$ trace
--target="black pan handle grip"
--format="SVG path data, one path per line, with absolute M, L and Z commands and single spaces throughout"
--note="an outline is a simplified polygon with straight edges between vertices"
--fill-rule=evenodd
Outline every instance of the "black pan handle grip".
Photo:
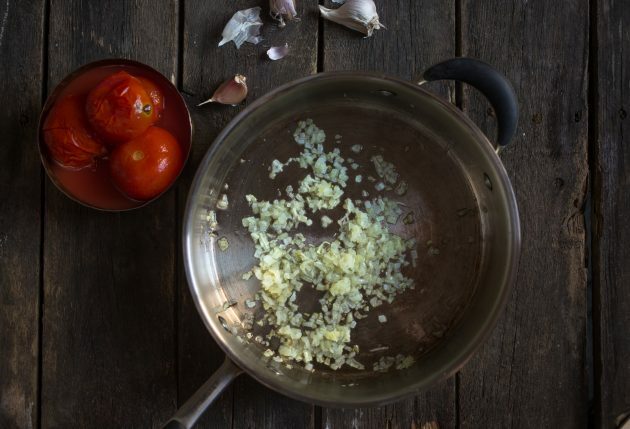
M 423 77 L 424 81 L 447 80 L 455 80 L 467 83 L 479 90 L 490 102 L 496 114 L 498 125 L 497 145 L 501 147 L 507 145 L 515 135 L 517 127 L 519 112 L 517 98 L 511 84 L 504 75 L 486 63 L 472 58 L 458 57 L 434 65 L 424 72 Z

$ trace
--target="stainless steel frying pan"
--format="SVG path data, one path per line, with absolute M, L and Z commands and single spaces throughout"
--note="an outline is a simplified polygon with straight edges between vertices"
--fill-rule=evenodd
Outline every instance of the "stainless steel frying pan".
M 192 296 L 209 331 L 228 356 L 224 364 L 175 415 L 166 427 L 191 427 L 199 416 L 242 369 L 263 384 L 290 397 L 325 406 L 352 407 L 384 404 L 415 393 L 459 370 L 489 334 L 500 313 L 514 279 L 520 247 L 520 228 L 516 203 L 511 184 L 493 145 L 461 111 L 415 84 L 378 74 L 348 72 L 317 74 L 283 86 L 252 103 L 227 126 L 208 151 L 199 168 L 190 191 L 183 226 L 184 262 Z M 414 277 L 416 287 L 359 322 L 351 341 L 360 346 L 359 358 L 367 370 L 319 368 L 310 373 L 297 364 L 290 368 L 262 356 L 266 347 L 235 334 L 249 313 L 263 311 L 246 307 L 245 300 L 253 298 L 259 287 L 255 278 L 246 281 L 240 276 L 254 266 L 253 245 L 240 220 L 251 213 L 244 196 L 251 193 L 262 199 L 275 199 L 279 190 L 304 177 L 304 170 L 290 168 L 274 181 L 268 180 L 268 168 L 273 158 L 286 159 L 300 152 L 291 135 L 299 120 L 310 118 L 328 134 L 327 146 L 336 134 L 342 135 L 341 154 L 355 158 L 368 176 L 370 155 L 380 154 L 395 165 L 410 187 L 404 197 L 395 196 L 416 219 L 411 225 L 400 222 L 394 228 L 397 234 L 418 239 L 418 265 L 407 274 Z M 514 92 L 505 78 L 485 63 L 459 57 L 434 66 L 424 73 L 424 80 L 454 79 L 469 83 L 486 95 L 496 111 L 499 127 L 498 148 L 508 143 L 515 131 L 518 113 Z M 219 251 L 215 238 L 208 234 L 207 215 L 224 192 L 231 202 L 227 211 L 218 211 L 219 237 L 226 237 L 230 245 L 227 251 Z M 373 362 L 382 357 L 400 354 L 415 356 L 416 363 L 410 368 L 383 373 L 370 370 Z M 316 243 L 332 233 L 310 226 L 304 235 Z M 301 306 L 315 306 L 318 299 L 307 292 L 298 297 Z M 349 151 L 353 144 L 362 144 L 365 150 L 359 155 Z M 359 198 L 360 186 L 347 189 L 350 198 Z M 385 314 L 388 323 L 378 323 L 377 314 Z

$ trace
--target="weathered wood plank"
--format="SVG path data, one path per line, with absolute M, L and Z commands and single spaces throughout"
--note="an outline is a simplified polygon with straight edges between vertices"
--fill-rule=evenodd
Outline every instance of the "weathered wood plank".
M 401 0 L 394 2 L 384 1 L 376 2 L 380 21 L 388 28 L 376 31 L 371 38 L 366 38 L 360 33 L 328 21 L 324 21 L 323 38 L 323 71 L 343 70 L 380 71 L 390 75 L 410 79 L 419 78 L 426 68 L 440 61 L 453 57 L 456 50 L 455 5 L 447 2 L 433 0 L 418 2 L 407 0 Z M 337 6 L 330 0 L 326 0 L 326 6 L 334 8 Z M 451 88 L 446 83 L 443 88 Z
M 487 0 L 483 2 L 462 0 L 462 54 L 485 60 L 506 74 L 513 84 L 520 99 L 521 118 L 516 140 L 500 154 L 516 191 L 521 218 L 523 242 L 518 278 L 505 312 L 491 339 L 460 374 L 460 421 L 463 428 L 494 427 L 585 427 L 588 410 L 588 386 L 586 374 L 586 309 L 585 240 L 583 209 L 587 179 L 587 116 L 588 1 L 582 0 L 560 2 Z M 465 87 L 464 110 L 494 139 L 495 117 L 482 97 Z
M 627 220 L 630 209 L 630 197 L 628 191 L 630 180 L 630 151 L 625 149 L 630 129 L 628 98 L 630 94 L 630 56 L 625 49 L 630 45 L 630 10 L 627 3 L 619 0 L 602 0 L 597 2 L 597 53 L 593 61 L 597 61 L 597 72 L 595 84 L 596 103 L 594 136 L 595 140 L 593 201 L 594 227 L 594 249 L 593 258 L 595 355 L 597 364 L 596 395 L 596 423 L 602 428 L 612 428 L 623 415 L 630 415 L 630 291 L 630 251 L 628 247 L 630 236 Z
M 365 39 L 362 35 L 333 23 L 325 22 L 323 36 L 324 52 L 323 65 L 324 71 L 341 70 L 362 70 L 381 71 L 391 75 L 409 79 L 418 78 L 424 70 L 433 64 L 454 56 L 456 51 L 455 3 L 435 0 L 420 2 L 409 0 L 385 1 L 376 2 L 381 22 L 387 26 L 387 30 L 376 31 L 372 38 Z M 452 378 L 415 398 L 410 398 L 385 407 L 357 410 L 323 409 L 322 424 L 327 428 L 386 428 L 421 427 L 426 423 L 437 422 L 442 429 L 456 427 L 456 397 L 455 380 Z M 446 83 L 430 84 L 430 89 L 437 91 L 442 96 L 454 99 L 453 85 Z M 331 6 L 332 2 L 328 1 L 326 6 Z
M 44 47 L 44 1 L 27 2 L 3 1 L 0 6 L 0 98 L 6 101 L 0 116 L 0 125 L 4 138 L 0 148 L 0 244 L 0 360 L 0 427 L 32 428 L 37 426 L 38 412 L 37 383 L 38 375 L 39 332 L 41 217 L 41 169 L 36 143 L 36 131 L 42 95 L 42 54 Z
M 216 0 L 212 1 L 188 0 L 185 4 L 183 90 L 194 104 L 209 98 L 220 83 L 238 73 L 246 76 L 249 89 L 248 100 L 253 100 L 283 83 L 316 72 L 318 24 L 316 11 L 317 0 L 298 1 L 298 11 L 302 21 L 288 24 L 285 29 L 278 29 L 269 16 L 268 3 L 252 0 Z M 313 416 L 313 407 L 284 397 L 269 390 L 246 376 L 242 376 L 207 412 L 198 426 L 212 428 L 228 427 L 269 428 L 292 427 L 299 428 L 309 426 Z M 179 280 L 180 305 L 179 310 L 179 399 L 182 404 L 210 375 L 222 362 L 224 355 L 204 327 L 193 304 L 183 271 L 180 269 Z M 179 212 L 183 213 L 186 195 L 196 167 L 213 140 L 221 130 L 242 108 L 214 105 L 210 105 L 200 108 L 192 108 L 195 131 L 192 154 L 185 176 L 179 187 Z M 261 16 L 265 24 L 262 31 L 264 39 L 259 45 L 244 44 L 238 51 L 232 43 L 218 48 L 224 26 L 236 11 L 255 6 L 263 6 Z M 285 59 L 275 62 L 268 61 L 265 52 L 269 47 L 281 45 L 289 42 L 291 53 Z
M 174 313 L 175 281 L 175 193 L 171 191 L 146 208 L 119 214 L 97 212 L 70 201 L 47 182 L 44 261 L 43 374 L 42 405 L 42 427 L 155 427 L 167 418 L 176 408 L 175 327 Z M 176 1 L 135 1 L 97 2 L 77 0 L 50 2 L 49 89 L 80 64 L 106 57 L 125 57 L 145 62 L 170 77 L 176 74 L 178 21 Z

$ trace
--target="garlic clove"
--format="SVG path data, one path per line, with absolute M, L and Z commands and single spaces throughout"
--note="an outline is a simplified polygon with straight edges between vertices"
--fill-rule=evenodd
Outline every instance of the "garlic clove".
M 246 83 L 246 77 L 238 74 L 233 78 L 224 82 L 218 87 L 211 98 L 197 105 L 200 106 L 210 103 L 217 103 L 231 105 L 236 105 L 241 103 L 246 98 L 248 91 Z
M 245 41 L 253 44 L 257 44 L 263 39 L 259 34 L 263 23 L 260 17 L 261 7 L 253 7 L 253 8 L 237 11 L 227 23 L 222 33 L 222 39 L 217 46 L 222 46 L 232 40 L 238 49 Z
M 320 5 L 319 7 L 321 14 L 324 18 L 360 32 L 368 37 L 372 36 L 374 30 L 386 28 L 380 21 L 373 0 L 346 0 L 343 5 L 336 9 L 330 9 Z
M 267 56 L 268 54 L 269 59 L 274 61 L 277 60 L 284 58 L 289 52 L 289 48 L 288 44 L 283 45 L 285 46 L 271 47 L 267 52 Z
M 271 17 L 279 22 L 278 26 L 282 28 L 286 26 L 284 19 L 290 21 L 297 18 L 297 14 L 296 9 L 295 0 L 270 0 L 270 13 Z

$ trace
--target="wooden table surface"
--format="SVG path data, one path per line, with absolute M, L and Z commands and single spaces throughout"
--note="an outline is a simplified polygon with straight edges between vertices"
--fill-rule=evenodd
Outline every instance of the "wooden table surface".
M 102 58 L 123 57 L 146 62 L 174 81 L 192 106 L 208 97 L 220 82 L 238 72 L 247 75 L 250 88 L 249 102 L 283 83 L 313 73 L 334 70 L 376 70 L 407 79 L 416 79 L 427 66 L 456 55 L 475 57 L 491 63 L 508 76 L 519 96 L 521 115 L 517 138 L 501 155 L 516 192 L 522 222 L 523 246 L 518 278 L 503 315 L 490 340 L 458 374 L 422 394 L 379 409 L 343 410 L 322 408 L 288 399 L 242 375 L 204 415 L 199 428 L 436 428 L 520 428 L 614 427 L 630 409 L 630 202 L 630 152 L 628 148 L 630 96 L 630 6 L 626 0 L 376 0 L 382 21 L 388 28 L 369 39 L 318 18 L 317 0 L 297 0 L 301 20 L 281 30 L 268 19 L 264 0 L 148 0 L 126 1 L 53 0 L 0 0 L 0 97 L 2 101 L 0 159 L 0 428 L 138 428 L 159 427 L 223 361 L 223 355 L 203 325 L 192 302 L 182 267 L 180 229 L 185 197 L 197 164 L 219 132 L 243 107 L 191 107 L 196 132 L 190 160 L 177 186 L 147 208 L 120 214 L 102 213 L 77 205 L 58 191 L 43 172 L 35 145 L 38 116 L 45 97 L 64 76 L 82 64 Z M 262 4 L 265 22 L 262 45 L 216 47 L 223 27 L 236 10 Z M 495 115 L 483 98 L 468 87 L 433 83 L 430 88 L 458 105 L 492 138 L 495 132 Z M 274 63 L 264 59 L 266 47 L 287 42 L 291 45 L 291 56 Z

